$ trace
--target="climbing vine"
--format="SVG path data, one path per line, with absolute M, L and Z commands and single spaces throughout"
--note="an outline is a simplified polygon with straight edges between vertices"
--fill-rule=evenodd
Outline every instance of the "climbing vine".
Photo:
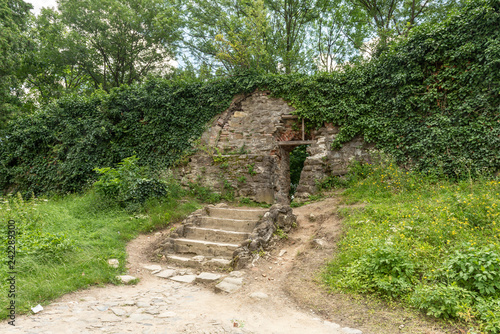
M 52 191 L 78 191 L 97 176 L 93 169 L 113 166 L 125 158 L 136 154 L 141 163 L 156 169 L 168 168 L 187 153 L 213 117 L 228 108 L 234 95 L 261 89 L 269 90 L 276 97 L 281 97 L 296 108 L 296 113 L 314 126 L 322 126 L 326 121 L 341 127 L 334 145 L 338 147 L 356 136 L 360 136 L 392 155 L 399 164 L 425 171 L 455 177 L 500 169 L 500 3 L 492 0 L 476 0 L 470 2 L 459 12 L 440 23 L 423 25 L 412 30 L 410 35 L 394 43 L 388 52 L 364 64 L 354 65 L 332 74 L 307 75 L 257 75 L 247 73 L 208 82 L 154 79 L 132 86 L 123 86 L 108 93 L 98 91 L 90 97 L 72 96 L 64 97 L 32 115 L 25 116 L 10 123 L 6 137 L 0 139 L 0 189 L 10 190 L 19 189 L 36 193 Z

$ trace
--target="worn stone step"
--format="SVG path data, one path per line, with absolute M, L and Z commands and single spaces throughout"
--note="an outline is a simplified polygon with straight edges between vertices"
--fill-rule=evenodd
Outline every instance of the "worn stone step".
M 199 227 L 211 229 L 215 229 L 231 231 L 236 232 L 247 232 L 251 233 L 255 227 L 258 221 L 256 220 L 245 220 L 225 218 L 218 218 L 205 216 L 201 217 L 201 221 Z
M 187 227 L 185 231 L 185 238 L 189 239 L 202 240 L 217 242 L 229 243 L 240 244 L 248 238 L 249 234 L 248 232 L 239 232 L 208 228 L 196 227 Z
M 258 220 L 269 210 L 265 209 L 235 208 L 228 208 L 212 207 L 208 207 L 208 212 L 211 217 L 231 219 L 246 220 Z
M 205 269 L 225 269 L 229 268 L 231 262 L 231 258 L 219 257 L 213 258 L 201 256 L 197 255 L 197 256 L 182 255 L 176 254 L 178 255 L 167 255 L 167 262 L 183 267 L 187 267 Z
M 174 239 L 174 248 L 175 252 L 180 253 L 188 253 L 207 256 L 220 256 L 227 257 L 231 258 L 235 249 L 239 247 L 239 244 L 222 243 L 205 241 L 201 240 L 187 239 Z

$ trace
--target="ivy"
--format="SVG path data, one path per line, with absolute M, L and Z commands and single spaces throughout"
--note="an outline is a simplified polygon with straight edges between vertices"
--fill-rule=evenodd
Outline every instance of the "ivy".
M 97 177 L 93 169 L 113 166 L 125 158 L 136 155 L 141 163 L 155 169 L 168 168 L 188 152 L 214 116 L 228 108 L 233 97 L 238 94 L 247 94 L 257 89 L 270 90 L 274 97 L 282 97 L 296 109 L 295 113 L 312 127 L 323 126 L 326 121 L 341 127 L 333 146 L 337 147 L 357 136 L 361 136 L 395 158 L 398 163 L 426 172 L 456 177 L 500 170 L 500 3 L 492 0 L 469 1 L 461 11 L 436 24 L 424 24 L 413 29 L 408 36 L 396 41 L 383 56 L 360 65 L 347 66 L 343 71 L 313 75 L 260 75 L 247 73 L 207 82 L 155 79 L 131 86 L 123 86 L 106 93 L 99 90 L 90 97 L 72 96 L 63 97 L 32 115 L 25 116 L 9 124 L 6 136 L 0 139 L 0 189 L 11 190 L 18 189 L 35 193 L 57 191 L 78 191 Z

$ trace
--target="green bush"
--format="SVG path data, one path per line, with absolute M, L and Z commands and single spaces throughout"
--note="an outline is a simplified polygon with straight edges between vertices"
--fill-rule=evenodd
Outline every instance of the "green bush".
M 449 280 L 470 291 L 478 293 L 482 296 L 500 296 L 500 254 L 492 248 L 488 246 L 480 248 L 470 246 L 464 250 L 457 250 L 446 263 L 446 268 Z
M 108 167 L 95 169 L 101 176 L 94 184 L 94 188 L 99 195 L 108 200 L 116 200 L 124 206 L 128 205 L 131 207 L 137 208 L 150 198 L 158 198 L 165 197 L 169 194 L 168 190 L 168 186 L 166 182 L 158 179 L 148 178 L 148 174 L 144 168 L 137 165 L 138 159 L 136 156 L 126 158 L 118 164 L 117 168 L 112 168 Z
M 473 303 L 473 296 L 471 292 L 466 289 L 453 285 L 438 284 L 431 286 L 422 284 L 417 286 L 411 297 L 411 302 L 415 307 L 424 311 L 429 315 L 440 318 L 458 318 L 462 312 L 470 308 Z
M 403 250 L 399 250 L 393 247 L 384 245 L 379 248 L 374 248 L 368 249 L 365 255 L 360 258 L 358 268 L 363 274 L 368 281 L 369 286 L 375 290 L 390 297 L 397 297 L 405 294 L 411 289 L 413 277 L 415 273 L 415 265 L 410 258 L 408 253 Z

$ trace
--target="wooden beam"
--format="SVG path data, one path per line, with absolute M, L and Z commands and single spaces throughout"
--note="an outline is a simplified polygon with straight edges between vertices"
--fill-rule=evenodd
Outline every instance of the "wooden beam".
M 296 115 L 282 115 L 282 119 L 298 119 L 298 116 Z
M 278 144 L 280 146 L 295 146 L 311 144 L 316 143 L 316 141 L 312 140 L 303 140 L 301 141 L 279 141 Z
M 305 126 L 304 119 L 302 119 L 302 141 L 306 140 L 305 139 Z

